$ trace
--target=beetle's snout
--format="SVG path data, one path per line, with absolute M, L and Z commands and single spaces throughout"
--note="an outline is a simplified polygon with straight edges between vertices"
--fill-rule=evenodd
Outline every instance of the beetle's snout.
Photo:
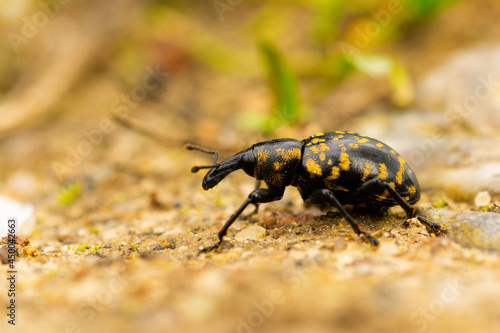
M 208 183 L 207 181 L 203 180 L 202 183 L 202 188 L 206 191 L 212 188 Z
M 202 187 L 204 190 L 208 190 L 216 186 L 225 176 L 222 172 L 218 172 L 217 168 L 213 168 L 215 169 L 212 169 L 207 173 L 203 179 L 202 183 Z

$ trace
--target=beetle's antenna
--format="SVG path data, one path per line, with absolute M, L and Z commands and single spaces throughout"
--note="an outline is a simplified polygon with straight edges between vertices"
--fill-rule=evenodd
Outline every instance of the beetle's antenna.
M 215 158 L 213 164 L 208 166 L 196 166 L 192 167 L 191 172 L 194 173 L 198 172 L 201 169 L 213 169 L 211 168 L 217 169 L 219 165 L 221 164 L 217 163 L 218 155 L 218 151 L 213 151 L 192 145 L 186 145 L 185 149 L 190 150 L 197 150 L 205 153 L 212 154 L 213 154 Z

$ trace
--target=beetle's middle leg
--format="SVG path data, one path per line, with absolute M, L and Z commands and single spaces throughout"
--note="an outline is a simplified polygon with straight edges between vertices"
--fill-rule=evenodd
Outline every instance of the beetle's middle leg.
M 207 248 L 203 249 L 198 252 L 208 255 L 217 250 L 221 247 L 223 237 L 227 235 L 227 232 L 229 228 L 234 222 L 242 213 L 246 207 L 250 204 L 259 205 L 257 204 L 280 200 L 282 197 L 284 192 L 284 188 L 269 187 L 269 188 L 258 189 L 251 192 L 248 197 L 243 203 L 232 215 L 226 222 L 218 234 L 219 241 L 214 245 Z
M 354 192 L 347 198 L 343 202 L 347 204 L 350 200 L 359 201 L 363 201 L 363 197 L 372 196 L 375 194 L 382 194 L 385 190 L 393 200 L 404 210 L 407 215 L 407 220 L 415 217 L 424 225 L 425 225 L 430 233 L 438 234 L 443 231 L 440 225 L 429 221 L 422 217 L 415 215 L 415 208 L 405 201 L 397 191 L 387 182 L 379 178 L 374 178 L 364 183 Z
M 309 198 L 309 202 L 316 204 L 324 203 L 325 202 L 337 208 L 342 216 L 346 219 L 351 226 L 358 235 L 363 236 L 369 241 L 371 246 L 374 248 L 378 246 L 379 242 L 368 233 L 364 231 L 360 230 L 359 225 L 343 207 L 331 190 L 327 189 L 321 189 L 313 192 Z

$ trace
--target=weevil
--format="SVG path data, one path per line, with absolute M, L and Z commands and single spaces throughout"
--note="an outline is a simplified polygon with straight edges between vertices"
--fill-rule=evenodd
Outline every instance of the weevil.
M 218 234 L 218 242 L 212 246 L 203 249 L 199 252 L 208 254 L 220 248 L 223 238 L 232 224 L 243 212 L 248 205 L 252 204 L 256 207 L 253 213 L 257 212 L 259 204 L 280 200 L 287 186 L 297 187 L 303 200 L 311 204 L 328 204 L 337 208 L 339 212 L 351 226 L 356 234 L 366 239 L 375 249 L 380 243 L 367 232 L 361 230 L 358 224 L 344 208 L 345 204 L 376 208 L 390 207 L 396 205 L 401 206 L 409 219 L 415 217 L 432 233 L 437 234 L 442 231 L 441 226 L 416 215 L 415 210 L 412 205 L 420 199 L 421 191 L 415 173 L 403 158 L 392 148 L 378 140 L 353 132 L 337 131 L 326 133 L 319 133 L 302 140 L 286 138 L 270 140 L 257 143 L 221 162 L 217 162 L 218 152 L 205 149 L 191 145 L 185 147 L 190 150 L 197 150 L 214 155 L 215 159 L 213 165 L 193 167 L 191 171 L 196 172 L 202 169 L 209 169 L 202 182 L 203 190 L 209 190 L 219 183 L 229 174 L 240 169 L 257 180 L 256 188 L 226 222 Z M 262 180 L 268 188 L 259 188 Z

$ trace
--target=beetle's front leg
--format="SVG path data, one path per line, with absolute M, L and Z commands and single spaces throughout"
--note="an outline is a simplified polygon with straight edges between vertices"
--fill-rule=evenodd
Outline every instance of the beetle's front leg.
M 245 215 L 240 216 L 239 220 L 245 220 L 249 218 L 258 212 L 259 207 L 259 203 L 255 203 L 254 206 L 255 207 L 253 211 Z M 260 188 L 262 180 L 257 180 L 255 185 L 254 190 L 258 190 Z
M 215 244 L 207 248 L 202 249 L 199 253 L 203 253 L 208 256 L 213 252 L 221 248 L 223 237 L 226 235 L 229 228 L 234 222 L 242 213 L 246 207 L 250 204 L 259 205 L 257 204 L 280 200 L 283 197 L 284 189 L 270 187 L 266 189 L 258 189 L 251 192 L 247 199 L 243 203 L 232 215 L 226 222 L 218 234 L 219 241 Z

